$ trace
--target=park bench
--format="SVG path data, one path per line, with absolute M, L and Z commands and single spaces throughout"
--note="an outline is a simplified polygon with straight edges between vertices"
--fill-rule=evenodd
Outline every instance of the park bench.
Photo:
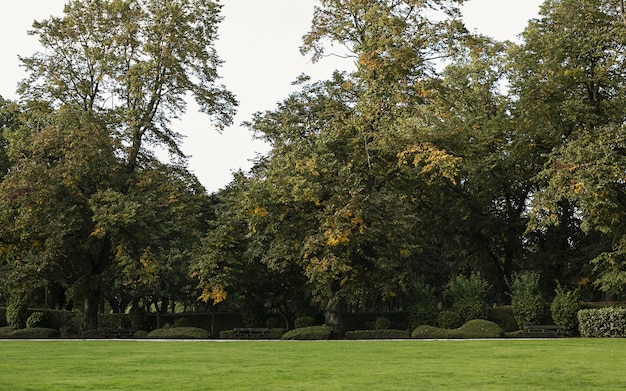
M 528 334 L 543 335 L 560 335 L 562 332 L 564 327 L 559 325 L 524 325 L 523 328 L 524 333 Z
M 268 334 L 269 332 L 269 328 L 234 328 L 233 330 L 235 337 L 248 337 L 246 338 L 262 337 Z

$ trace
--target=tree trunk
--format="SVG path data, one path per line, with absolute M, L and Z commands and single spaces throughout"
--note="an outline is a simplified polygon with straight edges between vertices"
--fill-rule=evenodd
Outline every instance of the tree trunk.
M 89 290 L 89 288 L 85 294 L 83 310 L 83 322 L 82 326 L 83 330 L 91 330 L 97 328 L 98 309 L 100 302 L 100 292 L 97 290 Z
M 333 296 L 328 302 L 326 306 L 325 313 L 325 324 L 333 329 L 332 333 L 335 338 L 341 338 L 344 336 L 345 332 L 343 321 L 344 304 L 342 300 Z

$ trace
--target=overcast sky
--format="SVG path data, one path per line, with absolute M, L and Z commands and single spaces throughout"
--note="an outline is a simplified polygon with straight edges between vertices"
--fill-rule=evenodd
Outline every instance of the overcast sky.
M 234 126 L 219 134 L 212 128 L 206 117 L 197 113 L 192 104 L 181 121 L 174 123 L 175 129 L 186 136 L 182 151 L 191 156 L 190 167 L 209 191 L 218 190 L 230 182 L 232 170 L 241 169 L 247 170 L 251 165 L 250 160 L 267 149 L 259 141 L 253 141 L 249 131 L 237 125 L 250 118 L 254 112 L 271 109 L 293 90 L 292 81 L 301 73 L 309 74 L 315 79 L 327 79 L 334 69 L 350 67 L 350 62 L 329 59 L 313 64 L 299 53 L 300 40 L 310 25 L 315 0 L 222 0 L 224 20 L 220 26 L 220 39 L 217 44 L 218 52 L 225 63 L 221 69 L 222 83 L 237 95 L 240 104 Z M 0 93 L 4 98 L 15 99 L 16 83 L 25 76 L 19 66 L 18 55 L 27 56 L 39 50 L 37 39 L 26 34 L 33 21 L 61 15 L 66 0 L 17 0 L 4 3 L 0 19 L 0 47 L 2 55 L 0 66 Z M 515 40 L 530 18 L 536 18 L 542 0 L 470 0 L 464 8 L 465 22 L 469 28 L 501 40 Z

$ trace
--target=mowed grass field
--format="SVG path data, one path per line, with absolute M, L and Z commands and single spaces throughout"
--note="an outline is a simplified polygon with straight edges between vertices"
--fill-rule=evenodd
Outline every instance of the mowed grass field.
M 626 339 L 572 339 L 528 340 L 511 340 L 407 341 L 261 341 L 228 342 L 208 341 L 195 342 L 113 341 L 30 341 L 0 340 L 0 390 L 355 390 L 613 390 L 626 389 Z

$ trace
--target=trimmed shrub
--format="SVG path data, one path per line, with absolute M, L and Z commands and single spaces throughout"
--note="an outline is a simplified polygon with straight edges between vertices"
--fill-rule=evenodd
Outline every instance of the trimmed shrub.
M 181 317 L 174 320 L 174 327 L 189 327 L 190 325 L 188 319 L 184 317 Z
M 45 327 L 49 326 L 47 317 L 45 313 L 41 312 L 33 312 L 27 319 L 26 323 L 26 327 L 29 328 Z
M 207 339 L 210 337 L 209 333 L 205 330 L 200 328 L 190 327 L 172 327 L 170 328 L 166 328 L 158 329 L 154 330 L 147 334 L 146 338 L 153 339 Z
M 301 316 L 296 318 L 294 322 L 294 326 L 296 329 L 301 328 L 307 327 L 316 325 L 315 324 L 315 320 L 313 317 L 307 316 Z
M 606 308 L 588 309 L 580 310 L 577 315 L 579 324 L 579 329 L 580 335 L 584 337 L 607 338 L 622 338 L 626 337 L 626 309 L 611 307 L 604 307 Z
M 447 329 L 452 329 L 460 327 L 463 323 L 461 316 L 457 313 L 453 311 L 446 310 L 439 313 L 437 319 L 439 327 Z
M 323 325 L 321 326 L 312 326 L 291 330 L 285 333 L 281 338 L 283 340 L 325 340 L 329 339 L 333 328 Z
M 17 339 L 41 339 L 60 338 L 60 332 L 54 329 L 39 327 L 32 328 L 18 329 L 11 333 L 9 337 Z
M 477 273 L 472 273 L 469 278 L 462 276 L 458 276 L 447 285 L 445 292 L 446 297 L 452 300 L 452 309 L 459 314 L 464 322 L 472 319 L 485 318 L 487 313 L 487 307 L 485 299 L 487 292 L 491 288 L 490 284 Z
M 351 340 L 379 339 L 406 339 L 410 337 L 410 333 L 406 330 L 388 329 L 379 329 L 375 330 L 361 330 L 347 331 L 345 334 L 345 338 Z
M 495 323 L 487 320 L 479 319 L 475 319 L 467 322 L 459 328 L 455 329 L 447 329 L 424 325 L 417 328 L 411 334 L 412 338 L 429 339 L 466 339 L 489 338 L 499 338 L 504 335 L 504 331 Z
M 411 338 L 424 339 L 444 339 L 453 338 L 450 336 L 452 330 L 437 327 L 428 325 L 421 325 L 416 328 L 411 334 Z
M 514 316 L 520 329 L 525 325 L 540 324 L 544 314 L 545 307 L 545 303 L 541 295 L 539 288 L 539 284 L 540 274 L 533 272 L 522 272 L 514 275 L 513 281 L 509 287 L 511 291 L 512 307 Z
M 500 326 L 493 322 L 487 320 L 481 319 L 475 319 L 467 322 L 457 330 L 458 330 L 463 338 L 499 338 L 503 336 L 504 332 Z
M 581 303 L 579 297 L 578 291 L 566 291 L 559 283 L 555 291 L 556 295 L 550 307 L 551 315 L 554 322 L 556 324 L 564 327 L 564 333 L 567 335 L 573 335 L 578 329 L 578 320 L 577 316 L 578 312 L 581 308 Z

